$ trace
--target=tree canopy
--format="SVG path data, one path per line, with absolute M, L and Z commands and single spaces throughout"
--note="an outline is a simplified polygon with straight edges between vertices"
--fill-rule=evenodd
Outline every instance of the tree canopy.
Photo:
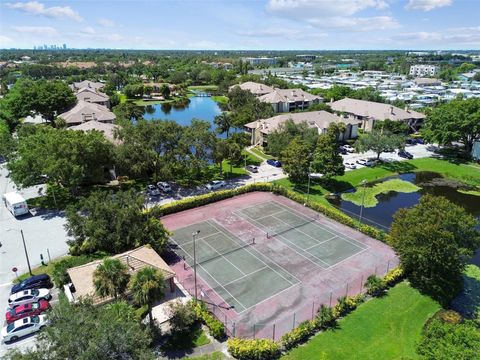
M 66 213 L 67 222 L 65 226 L 70 237 L 72 237 L 68 242 L 71 254 L 91 253 L 102 251 L 112 254 L 120 253 L 147 244 L 151 245 L 157 252 L 161 253 L 168 237 L 168 233 L 160 221 L 145 211 L 145 200 L 142 194 L 138 195 L 131 189 L 130 191 L 119 191 L 115 193 L 96 191 L 81 199 L 78 206 L 70 206 Z
M 393 134 L 387 131 L 375 130 L 375 129 L 368 133 L 364 134 L 359 137 L 355 143 L 355 147 L 358 152 L 362 153 L 366 152 L 370 150 L 375 152 L 378 160 L 382 152 L 391 151 L 395 149 L 402 149 L 405 145 L 405 137 L 397 134 Z
M 343 163 L 343 159 L 339 152 L 339 144 L 337 139 L 341 133 L 345 132 L 345 125 L 332 123 L 329 127 L 326 134 L 321 134 L 318 138 L 316 147 L 314 152 L 312 164 L 312 169 L 314 172 L 323 174 L 324 178 L 328 179 L 334 176 L 343 175 L 345 168 Z
M 93 281 L 96 294 L 102 297 L 106 297 L 110 296 L 116 299 L 126 291 L 130 276 L 129 275 L 127 266 L 118 259 L 108 257 L 103 259 L 102 263 L 100 263 L 93 273 Z
M 309 174 L 310 158 L 309 154 L 310 149 L 307 143 L 299 137 L 295 137 L 281 153 L 282 166 L 284 171 L 288 174 L 290 180 L 294 183 L 301 183 L 305 182 L 308 178 Z
M 461 100 L 457 99 L 441 105 L 432 109 L 427 115 L 422 132 L 427 140 L 445 145 L 455 141 L 460 141 L 464 144 L 466 152 L 470 152 L 473 147 L 474 142 L 480 140 L 480 98 L 470 98 L 472 99 Z
M 293 120 L 289 119 L 282 124 L 274 131 L 268 135 L 268 141 L 267 145 L 268 151 L 271 155 L 279 157 L 284 149 L 285 149 L 295 137 L 299 137 L 307 143 L 309 148 L 309 153 L 313 151 L 318 137 L 318 130 L 315 128 L 310 128 L 306 122 L 296 124 Z
M 463 287 L 462 274 L 469 258 L 478 247 L 480 243 L 480 236 L 475 227 L 478 223 L 472 215 L 467 214 L 463 208 L 452 203 L 445 198 L 425 195 L 415 207 L 408 209 L 402 208 L 395 214 L 389 235 L 389 242 L 399 255 L 403 267 L 413 285 L 442 303 L 448 303 L 459 291 Z

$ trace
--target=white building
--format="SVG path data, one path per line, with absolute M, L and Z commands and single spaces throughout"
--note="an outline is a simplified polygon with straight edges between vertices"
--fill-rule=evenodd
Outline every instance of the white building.
M 265 57 L 257 57 L 259 58 L 253 57 L 245 57 L 241 59 L 243 60 L 241 61 L 246 62 L 254 66 L 264 64 L 271 65 L 275 65 L 277 61 L 275 58 Z
M 409 75 L 416 77 L 423 77 L 434 76 L 438 73 L 439 69 L 438 66 L 432 65 L 412 65 L 411 67 L 410 65 L 410 70 Z

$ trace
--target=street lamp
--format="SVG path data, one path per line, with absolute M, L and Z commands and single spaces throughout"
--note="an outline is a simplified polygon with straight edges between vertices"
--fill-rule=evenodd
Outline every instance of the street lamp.
M 24 249 L 26 258 L 29 271 L 30 275 L 33 275 L 31 268 L 31 267 L 28 254 L 24 237 L 23 230 L 20 229 L 20 230 L 12 228 L 7 228 L 6 231 L 17 231 L 21 233 Z
M 360 210 L 359 219 L 360 224 L 362 221 L 362 217 L 364 205 L 365 194 L 366 188 L 366 184 L 367 182 L 364 178 L 361 183 L 363 187 L 362 201 Z
M 308 174 L 308 178 L 307 195 L 307 199 L 306 203 L 308 203 L 310 194 L 311 175 L 312 170 L 311 167 L 311 161 L 309 164 Z
M 195 297 L 195 301 L 197 301 L 197 282 L 196 257 L 196 244 L 195 239 L 196 241 L 196 237 L 200 232 L 200 230 L 198 230 L 192 233 L 193 243 L 193 252 L 194 270 L 194 285 Z

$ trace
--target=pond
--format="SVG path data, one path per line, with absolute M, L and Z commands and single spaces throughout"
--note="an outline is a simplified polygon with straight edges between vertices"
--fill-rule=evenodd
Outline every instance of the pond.
M 382 193 L 376 196 L 378 203 L 376 206 L 363 208 L 362 217 L 362 221 L 369 224 L 385 230 L 389 228 L 393 220 L 393 216 L 398 209 L 411 207 L 417 204 L 421 196 L 428 193 L 437 196 L 442 196 L 456 204 L 463 207 L 466 211 L 480 219 L 480 196 L 466 194 L 458 191 L 459 182 L 446 180 L 439 174 L 431 172 L 419 172 L 415 173 L 407 173 L 385 179 L 379 182 L 370 183 L 365 186 L 369 187 L 393 179 L 400 179 L 415 185 L 419 187 L 419 190 L 411 192 L 399 192 L 391 191 L 387 193 Z M 339 197 L 328 199 L 333 204 L 352 217 L 359 217 L 361 207 L 349 201 L 343 200 Z M 363 191 L 360 187 L 358 191 Z
M 166 120 L 173 120 L 182 125 L 190 125 L 193 118 L 204 120 L 210 122 L 212 125 L 212 129 L 216 128 L 213 122 L 215 116 L 219 115 L 222 111 L 219 106 L 211 97 L 203 96 L 194 96 L 181 102 L 173 103 L 154 104 L 145 106 L 145 110 L 144 119 L 149 120 L 159 119 Z

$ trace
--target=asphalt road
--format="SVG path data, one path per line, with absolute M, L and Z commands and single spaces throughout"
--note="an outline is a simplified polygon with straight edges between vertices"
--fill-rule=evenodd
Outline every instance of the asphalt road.
M 5 309 L 10 292 L 12 280 L 17 276 L 12 271 L 13 266 L 18 269 L 18 274 L 28 273 L 28 268 L 20 231 L 23 230 L 27 250 L 32 268 L 41 265 L 40 254 L 43 254 L 45 261 L 48 262 L 48 250 L 52 259 L 66 254 L 68 250 L 66 242 L 67 236 L 63 226 L 65 222 L 63 214 L 59 212 L 52 212 L 31 216 L 27 216 L 16 218 L 5 208 L 3 201 L 0 201 L 0 241 L 2 245 L 0 249 L 0 309 Z M 12 191 L 18 191 L 26 198 L 37 197 L 40 186 L 18 190 L 8 176 L 8 172 L 5 168 L 4 164 L 0 164 L 0 195 Z M 0 359 L 8 347 L 24 348 L 33 345 L 35 336 L 31 336 L 10 345 L 0 344 Z

